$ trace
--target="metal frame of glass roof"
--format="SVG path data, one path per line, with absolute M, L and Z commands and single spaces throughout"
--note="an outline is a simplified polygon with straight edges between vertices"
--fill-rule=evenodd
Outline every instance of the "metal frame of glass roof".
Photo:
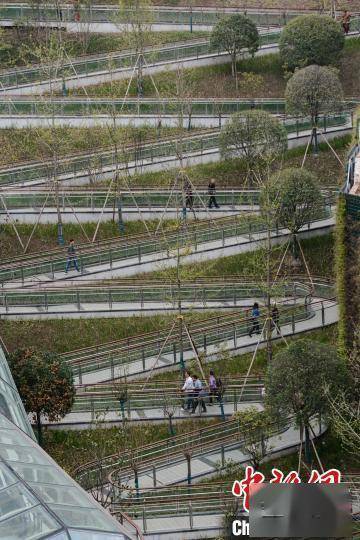
M 128 540 L 125 529 L 112 517 L 40 448 L 36 442 L 33 432 L 17 391 L 3 352 L 0 347 L 0 540 L 38 540 L 42 539 L 63 540 Z

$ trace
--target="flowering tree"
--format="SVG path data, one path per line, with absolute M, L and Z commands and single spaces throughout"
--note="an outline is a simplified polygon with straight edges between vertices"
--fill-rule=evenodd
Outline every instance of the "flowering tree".
M 42 445 L 42 418 L 46 418 L 50 421 L 57 421 L 64 417 L 71 409 L 74 401 L 75 391 L 72 372 L 58 355 L 48 352 L 41 352 L 34 349 L 20 349 L 9 355 L 8 362 L 17 387 L 26 411 L 34 415 L 37 427 L 39 444 Z

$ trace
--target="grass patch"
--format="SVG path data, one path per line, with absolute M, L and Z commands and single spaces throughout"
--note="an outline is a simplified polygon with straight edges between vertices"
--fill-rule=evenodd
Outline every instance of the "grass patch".
M 10 320 L 0 320 L 0 334 L 10 352 L 22 347 L 32 347 L 42 350 L 63 353 L 80 348 L 92 346 L 141 334 L 153 331 L 160 331 L 168 327 L 174 321 L 174 314 L 167 315 L 137 316 L 113 318 L 79 319 L 31 320 L 14 321 Z M 183 315 L 188 322 L 202 319 L 216 315 L 216 312 L 188 312 Z
M 58 157 L 75 154 L 79 152 L 90 151 L 98 152 L 105 147 L 112 147 L 112 139 L 113 133 L 117 140 L 119 151 L 124 144 L 138 146 L 157 138 L 158 134 L 156 128 L 149 127 L 135 128 L 131 126 L 117 128 L 114 132 L 106 127 L 86 128 L 72 128 L 65 126 L 51 129 L 49 119 L 49 127 L 41 128 L 26 128 L 20 129 L 12 128 L 0 129 L 0 166 L 12 166 L 17 162 L 33 160 L 44 160 L 53 158 L 54 148 Z M 164 128 L 162 130 L 162 137 L 166 138 L 180 132 L 177 128 Z
M 279 98 L 284 96 L 288 75 L 284 72 L 279 54 L 270 54 L 238 61 L 239 87 L 237 91 L 229 63 L 219 65 L 185 69 L 183 74 L 186 91 L 188 96 L 203 98 L 208 97 L 239 98 L 254 97 L 252 89 L 248 85 L 242 84 L 241 73 L 254 73 L 261 77 L 261 84 L 255 95 L 259 98 Z M 354 70 L 354 66 L 358 65 L 360 61 L 360 39 L 354 38 L 347 41 L 338 64 L 339 76 L 343 86 L 345 96 L 353 97 L 359 96 L 360 76 L 359 70 Z M 122 97 L 125 93 L 128 85 L 128 79 L 86 87 L 89 95 Z M 171 71 L 163 71 L 153 76 L 159 93 L 165 97 L 176 96 L 178 73 Z M 156 93 L 151 78 L 147 75 L 144 79 L 144 97 L 155 97 Z M 130 86 L 129 96 L 137 96 L 136 80 Z M 83 96 L 84 90 L 79 88 L 71 91 L 75 94 Z
M 130 448 L 134 448 L 166 439 L 169 435 L 168 423 L 159 423 L 138 425 L 134 424 L 128 425 L 125 430 L 120 426 L 108 428 L 101 427 L 101 424 L 88 430 L 63 430 L 59 431 L 45 430 L 44 437 L 44 450 L 67 472 L 72 475 L 77 467 L 97 458 L 119 453 Z M 211 420 L 185 420 L 176 426 L 177 435 L 185 434 L 197 429 L 218 423 L 218 419 Z
M 265 252 L 262 248 L 257 250 L 217 259 L 182 265 L 180 271 L 183 279 L 192 279 L 202 277 L 207 277 L 246 276 L 250 279 L 254 279 L 255 281 L 266 280 L 266 270 L 264 265 L 265 259 Z M 312 275 L 333 278 L 334 276 L 334 246 L 335 244 L 334 233 L 301 240 L 301 243 L 308 266 Z M 167 268 L 148 273 L 139 274 L 137 277 L 142 278 L 152 278 L 161 279 L 165 277 L 172 280 L 176 280 L 176 268 Z M 294 273 L 291 256 L 290 254 L 285 257 L 283 271 L 285 275 L 290 275 Z M 283 252 L 281 247 L 273 251 L 272 258 L 272 265 L 276 272 Z M 302 273 L 306 274 L 306 269 L 303 264 L 294 270 L 296 274 Z
M 48 40 L 47 36 L 51 29 L 47 29 L 26 27 L 19 27 L 17 28 L 4 28 L 1 34 L 3 46 L 0 52 L 0 68 L 19 67 L 27 66 L 33 63 L 38 63 L 39 59 L 35 52 L 38 46 L 44 46 Z M 115 34 L 89 33 L 70 33 L 63 31 L 61 34 L 61 41 L 68 56 L 73 58 L 85 54 L 89 55 L 94 54 L 110 53 L 116 51 L 120 51 L 129 48 L 126 36 L 122 33 Z M 194 34 L 189 31 L 170 31 L 166 32 L 147 32 L 144 38 L 146 46 L 156 46 L 179 41 L 184 41 L 208 36 L 208 32 L 201 31 Z M 59 32 L 55 29 L 55 35 L 58 36 Z
M 39 224 L 29 246 L 28 253 L 38 252 L 50 250 L 59 247 L 57 241 L 57 224 Z M 125 232 L 120 234 L 117 221 L 109 221 L 101 222 L 98 230 L 97 239 L 99 241 L 120 236 L 124 237 L 146 233 L 146 229 L 143 221 L 127 221 L 125 224 Z M 82 223 L 82 227 L 76 223 L 65 223 L 63 226 L 64 238 L 66 243 L 73 237 L 77 243 L 89 242 L 86 236 L 91 240 L 97 227 L 97 222 Z M 8 224 L 0 226 L 0 249 L 8 258 L 22 255 L 23 252 L 12 226 Z M 17 228 L 23 241 L 29 238 L 33 228 L 33 224 L 17 224 Z M 159 220 L 150 220 L 146 222 L 150 231 L 155 230 Z M 175 225 L 175 220 L 163 220 L 163 229 L 170 228 Z M 117 220 L 117 208 L 115 211 L 115 220 Z M 86 235 L 83 232 L 82 228 L 86 231 Z M 64 247 L 64 257 L 66 251 Z
M 219 377 L 228 377 L 246 375 L 250 363 L 253 355 L 252 352 L 236 356 L 230 356 L 225 352 L 220 359 L 213 362 L 204 362 L 205 372 L 213 368 Z M 318 341 L 325 344 L 336 346 L 337 338 L 337 325 L 332 325 L 319 330 L 309 331 L 304 334 L 296 335 L 287 339 L 291 341 L 305 338 Z M 265 348 L 258 350 L 251 373 L 252 376 L 257 376 L 262 374 L 266 371 L 267 361 L 267 352 Z M 151 377 L 151 381 L 172 381 L 181 384 L 183 380 L 180 370 L 156 374 Z M 273 353 L 275 355 L 285 347 L 285 343 L 281 341 L 273 344 Z M 195 362 L 190 362 L 190 368 L 196 373 L 198 369 Z
M 201 186 L 207 186 L 210 179 L 216 179 L 217 186 L 240 188 L 247 186 L 246 175 L 247 168 L 244 161 L 240 159 L 232 159 L 230 160 L 223 160 L 212 163 L 201 164 L 184 168 L 194 184 Z M 322 186 L 332 186 L 341 184 L 343 181 L 343 167 L 331 151 L 325 142 L 319 144 L 319 153 L 316 157 L 310 153 L 306 159 L 305 167 L 314 173 L 318 178 Z M 170 170 L 155 172 L 147 172 L 133 176 L 133 184 L 144 187 L 151 185 L 162 186 L 167 186 L 172 185 L 178 173 L 178 169 L 170 169 Z M 290 167 L 300 167 L 302 163 L 305 147 L 301 146 L 287 151 L 284 157 L 283 166 Z M 351 140 L 351 135 L 332 139 L 331 144 L 343 161 L 346 157 Z

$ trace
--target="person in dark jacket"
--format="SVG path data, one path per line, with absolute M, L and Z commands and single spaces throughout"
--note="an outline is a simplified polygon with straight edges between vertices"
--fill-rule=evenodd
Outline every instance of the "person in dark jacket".
M 279 334 L 280 336 L 280 326 L 279 315 L 279 311 L 276 304 L 274 304 L 272 308 L 271 315 L 271 327 L 272 331 L 275 327 L 278 336 Z
M 216 185 L 214 180 L 211 180 L 208 186 L 208 191 L 209 199 L 208 208 L 212 208 L 214 206 L 217 208 L 219 208 L 219 206 L 216 199 Z
M 72 264 L 77 271 L 78 272 L 80 272 L 79 265 L 78 267 L 78 262 L 74 240 L 75 239 L 70 239 L 69 244 L 67 251 L 68 256 L 66 264 L 65 273 L 69 273 L 68 272 Z
M 260 334 L 260 330 L 259 319 L 260 316 L 259 305 L 257 302 L 255 302 L 252 309 L 251 314 L 251 318 L 252 326 L 250 330 L 249 335 L 251 338 L 253 333 Z

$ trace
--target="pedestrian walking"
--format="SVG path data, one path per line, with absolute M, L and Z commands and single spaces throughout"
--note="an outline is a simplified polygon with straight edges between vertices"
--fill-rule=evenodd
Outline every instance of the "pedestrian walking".
M 184 184 L 185 200 L 185 216 L 186 214 L 186 210 L 187 208 L 192 211 L 195 219 L 196 219 L 196 216 L 194 208 L 194 198 L 193 194 L 192 185 L 189 180 L 185 180 Z
M 344 33 L 347 35 L 348 34 L 350 30 L 350 26 L 351 14 L 346 10 L 344 10 L 341 20 Z
M 276 303 L 275 303 L 272 308 L 271 315 L 271 330 L 276 329 L 277 335 L 280 335 L 280 326 L 279 315 L 279 311 L 277 307 Z
M 260 329 L 259 320 L 260 314 L 259 305 L 256 301 L 253 305 L 251 313 L 251 320 L 252 326 L 250 330 L 249 335 L 251 338 L 253 333 L 260 334 Z
M 69 244 L 67 251 L 67 260 L 66 264 L 65 273 L 69 273 L 68 272 L 70 268 L 72 264 L 77 271 L 77 272 L 81 272 L 78 265 L 78 261 L 76 253 L 76 249 L 74 241 L 74 239 L 70 239 Z
M 212 370 L 210 370 L 209 375 L 209 405 L 212 405 L 213 403 L 213 397 L 216 397 L 217 399 L 217 384 L 214 371 Z
M 207 411 L 204 399 L 206 392 L 204 391 L 202 381 L 198 378 L 197 374 L 193 376 L 194 387 L 193 394 L 194 396 L 192 408 L 192 414 L 194 414 L 198 406 L 201 407 L 202 411 L 206 413 Z
M 208 188 L 209 201 L 208 208 L 210 208 L 210 209 L 214 206 L 216 207 L 214 208 L 219 208 L 216 197 L 216 187 L 215 180 L 212 179 L 209 183 Z
M 192 395 L 193 397 L 194 386 L 193 379 L 191 376 L 190 372 L 186 370 L 185 373 L 185 381 L 182 390 L 184 394 L 183 405 L 181 408 L 182 411 L 186 411 L 191 409 L 192 407 L 193 400 Z

